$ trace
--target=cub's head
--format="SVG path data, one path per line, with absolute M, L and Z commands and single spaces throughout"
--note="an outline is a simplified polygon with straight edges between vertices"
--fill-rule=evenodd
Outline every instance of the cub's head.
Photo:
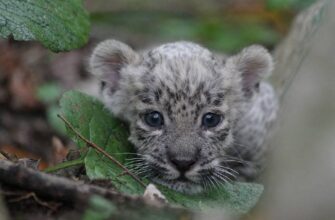
M 148 51 L 138 53 L 123 43 L 113 40 L 108 40 L 99 44 L 94 51 L 90 60 L 91 72 L 102 81 L 102 99 L 106 106 L 113 114 L 129 123 L 131 133 L 129 139 L 134 145 L 138 154 L 138 158 L 134 160 L 135 170 L 139 176 L 144 176 L 178 191 L 189 193 L 200 192 L 205 188 L 233 178 L 238 174 L 225 165 L 225 161 L 230 160 L 226 154 L 227 149 L 233 147 L 234 139 L 233 134 L 235 122 L 239 116 L 240 106 L 248 102 L 252 97 L 261 79 L 272 70 L 272 59 L 268 52 L 260 46 L 252 46 L 245 49 L 238 54 L 226 59 L 217 57 L 209 51 L 196 44 L 188 42 L 179 42 L 166 44 Z

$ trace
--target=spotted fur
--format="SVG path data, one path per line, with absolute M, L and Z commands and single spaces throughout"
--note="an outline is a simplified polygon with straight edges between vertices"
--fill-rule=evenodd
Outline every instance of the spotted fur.
M 265 142 L 269 128 L 275 119 L 278 106 L 276 96 L 270 84 L 262 80 L 272 73 L 272 59 L 269 53 L 261 46 L 253 46 L 246 48 L 236 55 L 228 58 L 223 58 L 196 44 L 189 42 L 178 42 L 165 44 L 153 49 L 138 53 L 119 41 L 108 40 L 99 44 L 94 51 L 90 60 L 91 72 L 103 82 L 101 97 L 106 106 L 113 114 L 129 123 L 130 129 L 130 135 L 129 139 L 135 146 L 139 157 L 133 160 L 134 171 L 139 175 L 147 177 L 178 191 L 189 193 L 197 193 L 206 188 L 234 179 L 245 179 L 250 180 L 256 177 L 259 172 L 266 149 Z M 160 128 L 154 128 L 145 123 L 142 116 L 151 111 L 158 111 L 163 115 L 164 125 Z M 202 125 L 202 118 L 204 114 L 209 112 L 222 115 L 222 121 L 215 127 L 205 129 Z M 188 171 L 183 174 L 174 166 L 170 159 L 187 160 L 192 158 L 196 161 Z

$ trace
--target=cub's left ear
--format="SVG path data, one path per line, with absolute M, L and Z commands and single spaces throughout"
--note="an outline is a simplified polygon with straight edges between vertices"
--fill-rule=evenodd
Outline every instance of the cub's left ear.
M 264 78 L 270 75 L 273 69 L 273 61 L 272 57 L 268 51 L 263 47 L 258 45 L 254 45 L 244 49 L 238 54 L 231 58 L 232 60 L 233 68 L 240 73 L 242 86 L 246 96 L 249 97 L 251 96 L 253 91 L 258 87 L 260 81 Z

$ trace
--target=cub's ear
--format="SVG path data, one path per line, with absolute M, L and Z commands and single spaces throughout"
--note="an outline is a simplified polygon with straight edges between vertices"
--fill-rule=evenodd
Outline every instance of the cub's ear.
M 94 50 L 90 59 L 89 64 L 91 73 L 101 80 L 110 87 L 114 90 L 117 90 L 118 84 L 120 77 L 120 72 L 122 68 L 129 64 L 136 63 L 140 56 L 132 49 L 127 45 L 121 42 L 114 40 L 107 40 L 100 43 Z
M 232 64 L 234 69 L 240 73 L 242 86 L 244 92 L 247 97 L 251 96 L 253 91 L 258 87 L 260 81 L 264 78 L 270 75 L 273 69 L 273 61 L 272 57 L 268 51 L 264 47 L 257 45 L 253 45 L 244 49 L 238 54 L 232 57 Z

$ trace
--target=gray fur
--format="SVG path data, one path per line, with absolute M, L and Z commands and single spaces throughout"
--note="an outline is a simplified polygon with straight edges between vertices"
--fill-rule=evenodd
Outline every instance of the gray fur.
M 250 180 L 256 177 L 259 172 L 266 149 L 264 142 L 271 124 L 275 120 L 278 104 L 276 96 L 271 86 L 263 79 L 271 74 L 273 64 L 271 56 L 263 47 L 254 45 L 243 50 L 237 55 L 223 59 L 215 55 L 208 50 L 196 44 L 189 42 L 179 42 L 165 44 L 151 50 L 138 53 L 123 43 L 113 40 L 108 40 L 99 44 L 93 53 L 90 62 L 91 72 L 104 82 L 104 86 L 102 90 L 102 99 L 106 106 L 113 114 L 129 123 L 130 127 L 130 135 L 129 139 L 134 145 L 139 156 L 135 163 L 135 172 L 142 176 L 146 176 L 175 190 L 187 193 L 197 193 L 208 187 L 233 179 L 245 179 Z M 152 110 L 161 112 L 164 118 L 164 126 L 158 129 L 148 126 L 143 120 L 143 114 Z M 185 173 L 186 180 L 177 180 L 180 173 L 171 162 L 171 158 L 176 158 L 181 160 L 196 159 L 196 163 Z M 204 129 L 201 125 L 202 116 L 208 112 L 223 114 L 223 121 L 214 128 Z

